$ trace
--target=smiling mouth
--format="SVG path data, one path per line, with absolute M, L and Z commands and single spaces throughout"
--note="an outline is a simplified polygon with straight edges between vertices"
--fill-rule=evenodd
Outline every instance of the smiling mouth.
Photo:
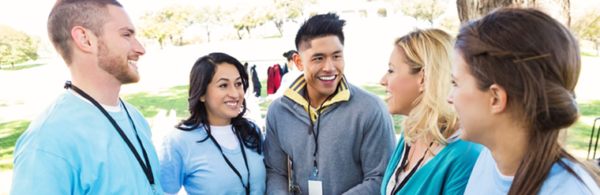
M 319 80 L 326 81 L 332 81 L 336 79 L 337 75 L 332 75 L 334 76 L 325 76 L 319 77 L 318 76 Z
M 137 66 L 138 61 L 134 60 L 128 60 L 128 63 L 132 65 Z
M 225 102 L 225 105 L 230 108 L 234 109 L 238 107 L 238 101 L 228 101 L 230 102 Z

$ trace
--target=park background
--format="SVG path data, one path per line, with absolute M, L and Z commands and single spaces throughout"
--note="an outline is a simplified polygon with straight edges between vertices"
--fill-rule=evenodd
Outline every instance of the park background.
M 348 22 L 345 28 L 345 75 L 350 82 L 384 98 L 386 89 L 379 85 L 379 79 L 385 74 L 394 39 L 418 28 L 442 28 L 455 35 L 460 25 L 457 3 L 463 1 L 437 0 L 222 0 L 217 1 L 201 0 L 178 0 L 162 1 L 120 0 L 138 30 L 138 37 L 148 52 L 138 62 L 141 79 L 139 83 L 127 85 L 122 88 L 121 97 L 138 108 L 151 124 L 155 143 L 180 120 L 187 117 L 187 92 L 190 69 L 197 58 L 212 52 L 225 52 L 244 62 L 257 66 L 258 76 L 264 86 L 259 100 L 261 116 L 265 115 L 269 102 L 265 100 L 267 67 L 285 63 L 284 52 L 295 48 L 294 36 L 301 23 L 312 15 L 331 12 L 338 14 Z M 14 1 L 0 0 L 0 194 L 8 194 L 11 185 L 14 145 L 34 117 L 44 109 L 63 91 L 63 83 L 70 78 L 68 69 L 49 41 L 46 28 L 47 17 L 55 1 L 43 0 L 26 0 Z M 600 58 L 597 53 L 600 34 L 600 1 L 571 0 L 568 6 L 571 29 L 580 41 L 583 62 L 581 76 L 576 90 L 577 100 L 582 116 L 578 122 L 567 130 L 566 147 L 578 157 L 587 158 L 589 139 L 594 119 L 600 115 Z M 396 132 L 400 134 L 402 117 L 394 116 Z M 465 0 L 469 2 L 485 2 L 481 0 Z

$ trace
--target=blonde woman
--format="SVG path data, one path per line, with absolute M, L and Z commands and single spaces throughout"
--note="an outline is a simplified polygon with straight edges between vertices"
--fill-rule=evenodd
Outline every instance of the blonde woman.
M 452 89 L 451 79 L 453 46 L 454 40 L 452 36 L 441 30 L 434 29 L 417 30 L 396 40 L 389 62 L 389 72 L 382 77 L 381 84 L 386 87 L 386 91 L 389 95 L 386 100 L 388 104 L 390 113 L 407 116 L 403 123 L 403 132 L 385 173 L 382 183 L 381 194 L 463 194 L 469 177 L 482 146 L 460 140 L 461 131 L 458 127 L 458 117 L 455 111 L 446 101 L 446 97 Z

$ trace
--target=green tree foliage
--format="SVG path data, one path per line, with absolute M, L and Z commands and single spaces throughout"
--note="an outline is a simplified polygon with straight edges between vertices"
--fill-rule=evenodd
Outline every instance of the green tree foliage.
M 38 56 L 37 51 L 39 45 L 41 41 L 39 37 L 29 35 L 22 31 L 18 31 L 8 26 L 0 25 L 0 62 L 4 62 L 11 63 L 14 70 L 14 64 L 22 62 L 29 60 L 36 60 Z
M 445 11 L 447 7 L 448 1 L 446 0 L 386 0 L 393 5 L 395 10 L 403 13 L 408 16 L 415 18 L 417 20 L 424 20 L 429 22 L 432 28 L 433 26 L 433 21 L 442 15 Z
M 140 33 L 140 36 L 157 40 L 161 48 L 162 49 L 167 38 L 174 45 L 182 45 L 182 36 L 184 29 L 188 27 L 194 23 L 194 15 L 198 13 L 192 6 L 171 5 L 163 8 L 158 11 L 147 11 L 140 17 L 141 21 L 138 25 Z
M 273 4 L 269 5 L 266 16 L 267 21 L 273 21 L 279 32 L 282 37 L 283 35 L 283 25 L 285 21 L 291 20 L 295 22 L 295 19 L 302 16 L 304 8 L 309 5 L 316 3 L 316 0 L 274 0 Z
M 248 9 L 240 8 L 236 8 L 235 12 L 236 14 L 233 19 L 233 25 L 237 32 L 238 37 L 241 41 L 244 35 L 244 29 L 247 33 L 249 37 L 251 34 L 250 30 L 262 25 L 267 21 L 266 16 L 263 12 L 259 11 L 258 7 L 254 7 L 252 8 L 246 8 Z
M 596 8 L 588 11 L 584 14 L 574 20 L 572 30 L 579 38 L 593 42 L 596 48 L 597 53 L 595 54 L 600 57 L 600 12 L 599 14 L 600 9 Z

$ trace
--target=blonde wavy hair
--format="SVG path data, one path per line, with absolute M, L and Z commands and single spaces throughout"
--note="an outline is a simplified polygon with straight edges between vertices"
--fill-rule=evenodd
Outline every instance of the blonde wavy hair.
M 452 88 L 451 80 L 452 64 L 452 58 L 455 39 L 451 35 L 440 29 L 419 29 L 399 38 L 395 42 L 395 46 L 400 48 L 404 51 L 406 63 L 410 66 L 413 74 L 424 71 L 424 91 L 413 103 L 415 106 L 403 122 L 404 139 L 409 145 L 419 139 L 428 140 L 432 137 L 433 141 L 444 146 L 449 143 L 445 140 L 458 130 L 454 127 L 458 120 L 458 116 L 452 105 L 447 103 L 446 98 Z

